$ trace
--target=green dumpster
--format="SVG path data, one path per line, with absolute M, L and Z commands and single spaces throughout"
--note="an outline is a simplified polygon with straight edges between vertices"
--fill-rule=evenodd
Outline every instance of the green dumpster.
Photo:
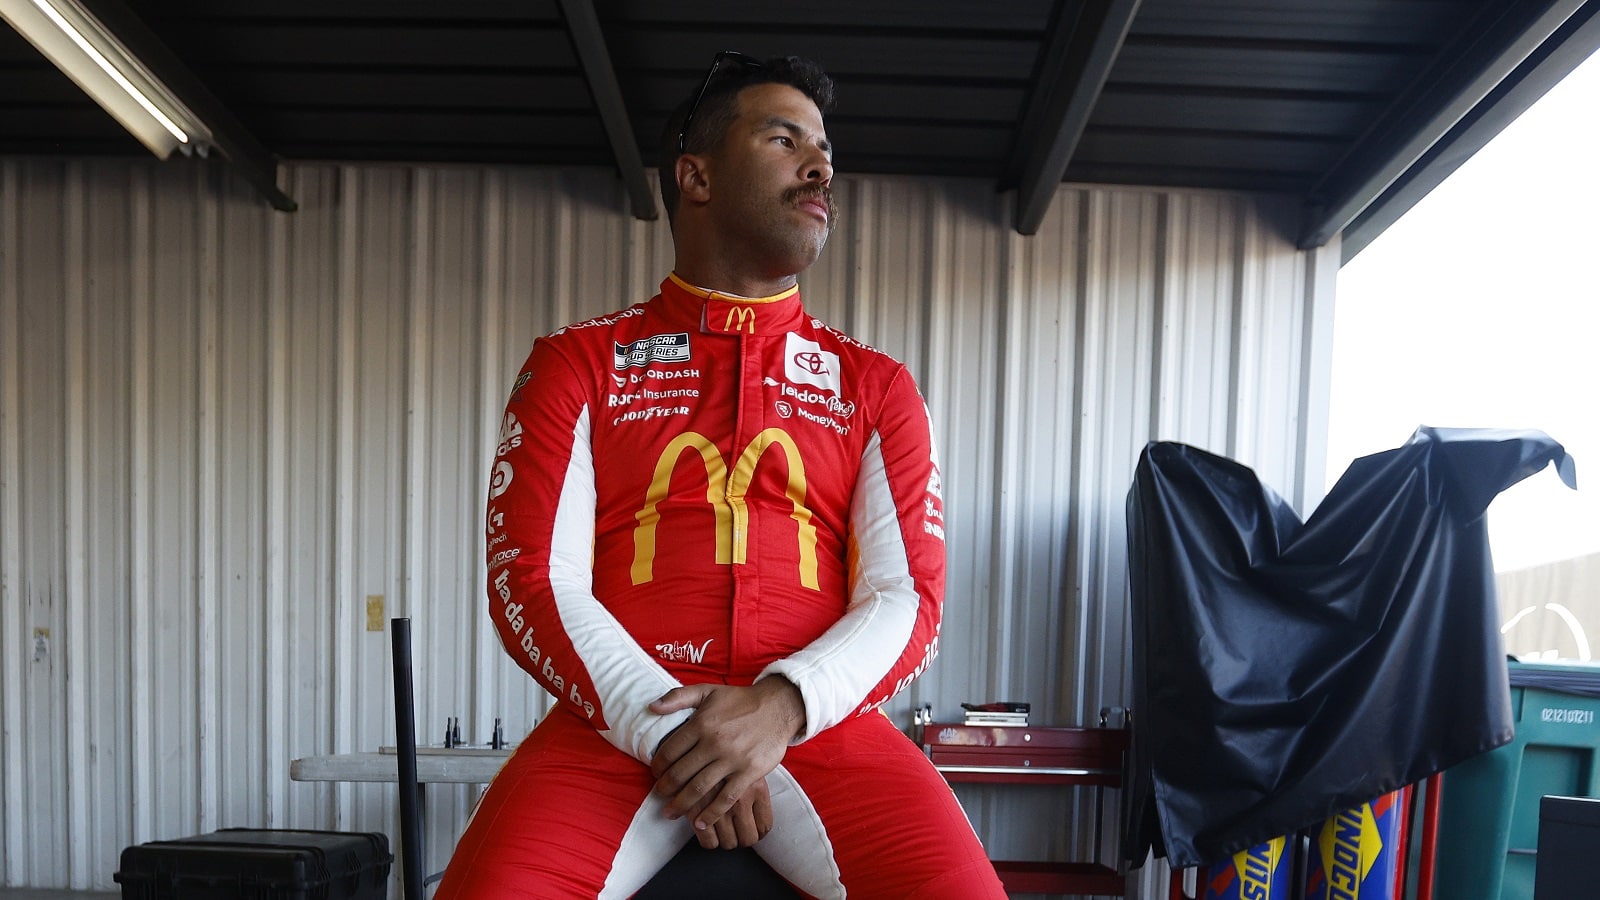
M 1446 900 L 1533 900 L 1541 796 L 1600 797 L 1600 665 L 1508 662 L 1516 735 L 1511 743 L 1446 770 L 1440 792 L 1439 840 L 1435 859 L 1436 887 L 1434 896 Z

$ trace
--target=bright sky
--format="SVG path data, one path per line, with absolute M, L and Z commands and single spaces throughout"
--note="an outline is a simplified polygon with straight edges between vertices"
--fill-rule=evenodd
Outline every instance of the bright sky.
M 1401 445 L 1418 426 L 1539 428 L 1563 444 L 1576 463 L 1579 491 L 1567 490 L 1550 467 L 1506 491 L 1491 506 L 1489 524 L 1496 569 L 1504 571 L 1600 551 L 1600 58 L 1598 53 L 1571 74 L 1348 264 L 1338 277 L 1327 484 L 1331 485 L 1355 457 Z

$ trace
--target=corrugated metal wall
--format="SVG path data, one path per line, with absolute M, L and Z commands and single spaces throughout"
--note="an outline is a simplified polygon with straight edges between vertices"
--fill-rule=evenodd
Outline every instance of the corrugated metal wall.
M 481 496 L 503 396 L 534 335 L 648 297 L 672 263 L 666 226 L 629 219 L 620 185 L 602 171 L 295 165 L 283 177 L 301 212 L 273 214 L 221 169 L 182 162 L 0 160 L 0 874 L 5 885 L 108 888 L 123 845 L 235 825 L 395 831 L 392 788 L 290 782 L 291 759 L 393 743 L 387 633 L 366 630 L 368 596 L 416 620 L 419 716 L 427 739 L 457 714 L 469 739 L 483 740 L 494 716 L 523 731 L 545 710 L 545 699 L 499 650 L 482 610 Z M 1287 239 L 1290 204 L 1216 193 L 1064 187 L 1038 236 L 1014 235 L 1006 200 L 984 182 L 849 178 L 838 183 L 845 217 L 822 261 L 801 280 L 814 314 L 908 361 L 925 390 L 943 446 L 951 572 L 940 661 L 889 710 L 901 723 L 923 702 L 950 718 L 964 699 L 1030 699 L 1039 723 L 1076 724 L 1128 699 L 1123 500 L 1140 447 L 1151 438 L 1184 440 L 1249 462 L 1304 510 L 1320 490 L 1336 247 L 1299 253 Z M 1001 788 L 961 789 L 993 855 L 1065 854 L 1089 833 L 1085 803 Z M 437 867 L 465 816 L 472 789 L 434 787 L 429 800 Z M 1075 807 L 1079 837 L 1060 827 Z

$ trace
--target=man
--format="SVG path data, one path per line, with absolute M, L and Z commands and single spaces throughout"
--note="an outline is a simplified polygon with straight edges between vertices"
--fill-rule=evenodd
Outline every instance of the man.
M 437 897 L 629 897 L 694 835 L 704 847 L 753 846 L 781 876 L 814 897 L 1004 897 L 999 881 L 948 787 L 921 752 L 876 710 L 923 670 L 936 653 L 944 567 L 941 485 L 925 406 L 903 365 L 809 317 L 801 306 L 796 276 L 816 260 L 834 224 L 831 148 L 822 121 L 833 84 L 814 64 L 792 58 L 761 62 L 724 52 L 664 142 L 662 189 L 676 241 L 675 269 L 648 303 L 565 328 L 536 342 L 508 403 L 491 480 L 487 527 L 491 616 L 509 653 L 561 702 L 519 747 L 479 804 Z

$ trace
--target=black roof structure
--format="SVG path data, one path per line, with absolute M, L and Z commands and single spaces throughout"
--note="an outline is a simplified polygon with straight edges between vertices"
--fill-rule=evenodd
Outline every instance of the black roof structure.
M 1300 244 L 1316 247 L 1342 232 L 1347 260 L 1600 45 L 1600 0 L 807 0 L 83 0 L 86 5 L 213 127 L 217 151 L 279 206 L 293 205 L 273 184 L 272 159 L 612 166 L 627 182 L 636 216 L 656 215 L 643 175 L 672 104 L 692 89 L 717 50 L 815 57 L 839 81 L 839 103 L 827 122 L 841 172 L 979 177 L 1018 194 L 1014 227 L 1025 235 L 1038 228 L 1058 182 L 1179 186 L 1288 194 L 1301 200 Z M 0 27 L 0 153 L 34 155 L 141 154 L 147 152 L 18 34 Z

